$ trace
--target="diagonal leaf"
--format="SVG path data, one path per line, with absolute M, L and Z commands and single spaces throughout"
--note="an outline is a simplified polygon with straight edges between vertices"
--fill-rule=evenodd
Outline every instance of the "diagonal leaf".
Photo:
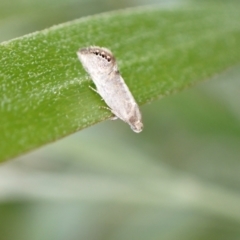
M 0 117 L 0 134 L 1 138 L 0 153 L 0 160 L 4 160 L 22 153 L 109 118 L 112 114 L 107 110 L 99 107 L 105 104 L 96 93 L 89 89 L 89 85 L 93 85 L 82 68 L 76 56 L 76 51 L 81 47 L 92 45 L 98 45 L 108 47 L 115 53 L 122 74 L 140 105 L 181 90 L 197 82 L 210 77 L 240 62 L 240 17 L 238 8 L 223 7 L 211 8 L 207 7 L 169 10 L 160 8 L 138 8 L 92 16 L 63 24 L 10 41 L 0 44 L 0 88 L 1 94 Z

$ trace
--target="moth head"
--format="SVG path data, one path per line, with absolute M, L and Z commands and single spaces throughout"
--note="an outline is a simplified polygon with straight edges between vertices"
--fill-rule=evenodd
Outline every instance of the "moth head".
M 136 120 L 132 125 L 130 125 L 131 128 L 134 132 L 139 133 L 143 130 L 143 124 L 140 120 Z
M 116 62 L 114 57 L 110 50 L 106 49 L 107 48 L 93 47 L 87 47 L 89 48 L 85 48 L 78 50 L 77 54 L 85 69 L 91 74 L 92 72 L 105 73 L 109 73 L 115 70 L 117 70 Z
M 129 124 L 131 128 L 134 132 L 139 133 L 143 130 L 143 125 L 142 120 L 141 113 L 138 107 L 137 106 L 136 104 L 134 109 L 133 107 L 132 110 L 131 114 L 132 116 L 128 119 L 127 123 Z

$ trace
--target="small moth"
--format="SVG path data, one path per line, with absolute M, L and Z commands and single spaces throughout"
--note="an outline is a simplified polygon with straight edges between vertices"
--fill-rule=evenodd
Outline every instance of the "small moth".
M 95 46 L 80 49 L 77 53 L 78 57 L 82 64 L 84 68 L 88 73 L 92 79 L 96 86 L 97 92 L 103 99 L 110 109 L 113 114 L 115 115 L 115 119 L 118 118 L 129 124 L 132 130 L 137 133 L 141 132 L 143 128 L 141 113 L 137 104 L 134 98 L 119 72 L 116 62 L 115 58 L 112 53 L 109 49 Z

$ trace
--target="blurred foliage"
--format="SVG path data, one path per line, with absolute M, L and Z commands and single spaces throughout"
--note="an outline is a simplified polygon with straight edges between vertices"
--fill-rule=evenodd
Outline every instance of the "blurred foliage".
M 209 81 L 178 94 L 142 107 L 145 126 L 144 131 L 138 135 L 131 132 L 127 126 L 119 121 L 107 121 L 84 130 L 71 136 L 0 166 L 0 225 L 1 239 L 7 240 L 20 239 L 86 239 L 90 240 L 109 239 L 129 239 L 198 240 L 202 239 L 225 240 L 238 240 L 240 236 L 240 194 L 239 190 L 240 177 L 239 173 L 240 139 L 240 110 L 239 106 L 240 70 L 239 65 Z

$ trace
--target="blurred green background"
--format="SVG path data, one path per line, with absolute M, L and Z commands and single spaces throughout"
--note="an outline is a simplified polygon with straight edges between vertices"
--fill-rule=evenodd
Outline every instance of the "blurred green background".
M 106 121 L 79 132 L 42 148 L 0 165 L 0 240 L 20 239 L 86 239 L 90 240 L 109 239 L 151 239 L 173 240 L 228 239 L 240 239 L 240 122 L 240 109 L 239 105 L 240 95 L 240 67 L 236 66 L 210 80 L 177 94 L 141 107 L 144 119 L 145 129 L 141 134 L 135 134 L 122 121 Z M 111 10 L 160 2 L 173 7 L 181 1 L 160 1 L 134 0 L 130 1 L 92 0 L 62 0 L 58 1 L 36 0 L 16 0 L 10 1 L 0 0 L 0 42 L 63 22 L 84 16 Z

